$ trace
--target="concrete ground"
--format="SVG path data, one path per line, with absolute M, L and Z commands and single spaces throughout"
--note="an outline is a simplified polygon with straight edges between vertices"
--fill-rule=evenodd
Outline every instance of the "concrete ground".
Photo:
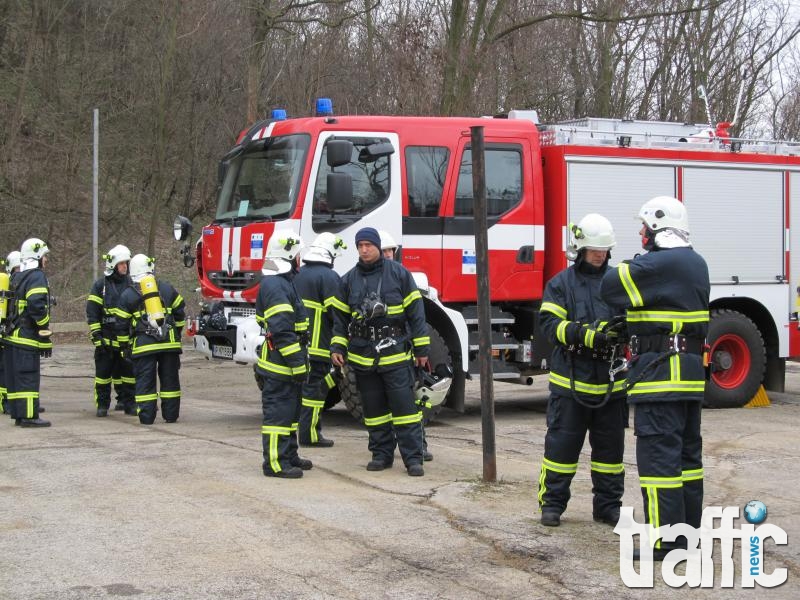
M 398 459 L 393 469 L 375 474 L 364 469 L 369 457 L 365 430 L 338 406 L 324 415 L 324 431 L 337 445 L 303 452 L 315 465 L 301 480 L 277 480 L 261 475 L 260 398 L 249 367 L 208 363 L 188 349 L 182 366 L 183 398 L 179 422 L 140 426 L 137 419 L 114 411 L 105 419 L 96 418 L 92 395 L 93 363 L 89 344 L 60 344 L 44 367 L 41 396 L 54 427 L 36 430 L 14 427 L 10 421 L 0 421 L 0 599 L 53 599 L 134 597 L 139 599 L 272 598 L 640 598 L 796 598 L 800 596 L 800 447 L 800 365 L 790 363 L 786 394 L 773 394 L 770 408 L 704 411 L 706 505 L 742 507 L 750 499 L 762 500 L 769 509 L 768 521 L 788 531 L 788 546 L 767 546 L 767 569 L 788 567 L 788 582 L 779 588 L 742 590 L 737 568 L 736 589 L 673 589 L 664 584 L 657 566 L 655 589 L 627 589 L 619 578 L 619 540 L 610 527 L 592 522 L 588 455 L 584 455 L 572 488 L 572 500 L 559 529 L 540 526 L 535 491 L 545 432 L 546 381 L 542 376 L 532 387 L 495 384 L 498 483 L 483 484 L 479 388 L 470 382 L 467 414 L 445 412 L 427 431 L 434 462 L 425 464 L 425 478 L 408 478 Z M 627 431 L 625 460 L 627 477 L 624 505 L 633 506 L 642 521 L 632 430 Z

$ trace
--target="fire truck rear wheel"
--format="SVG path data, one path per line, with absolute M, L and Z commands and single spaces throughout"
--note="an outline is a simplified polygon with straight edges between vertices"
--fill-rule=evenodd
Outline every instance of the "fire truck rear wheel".
M 708 408 L 730 408 L 741 407 L 755 396 L 763 379 L 766 366 L 766 352 L 763 337 L 753 321 L 741 313 L 731 310 L 724 309 L 712 311 L 708 334 L 708 342 L 711 348 L 710 359 L 712 366 L 711 380 L 707 383 L 704 404 Z

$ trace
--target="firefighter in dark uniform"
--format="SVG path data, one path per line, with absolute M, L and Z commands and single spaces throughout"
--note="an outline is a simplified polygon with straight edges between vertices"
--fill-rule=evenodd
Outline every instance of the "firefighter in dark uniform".
M 632 357 L 628 375 L 628 401 L 635 407 L 634 430 L 637 440 L 636 453 L 646 521 L 654 528 L 681 523 L 700 528 L 703 497 L 703 477 L 701 423 L 701 409 L 705 386 L 704 351 L 708 327 L 710 283 L 706 261 L 691 248 L 687 213 L 683 203 L 672 197 L 656 197 L 644 204 L 638 215 L 642 223 L 640 234 L 645 252 L 604 276 L 600 294 L 608 304 L 625 309 Z M 661 560 L 672 548 L 685 547 L 686 540 L 676 542 L 651 541 L 654 559 Z
M 13 309 L 13 291 L 11 280 L 15 273 L 19 272 L 21 259 L 19 251 L 13 251 L 8 254 L 3 265 L 9 278 L 8 283 L 8 289 L 0 289 L 0 293 L 6 301 L 6 317 Z M 7 393 L 5 375 L 5 370 L 4 345 L 3 338 L 5 334 L 5 327 L 6 323 L 5 319 L 0 324 L 0 404 L 3 414 L 10 414 L 10 410 L 9 403 L 6 396 Z
M 49 248 L 45 242 L 37 238 L 30 238 L 23 243 L 20 250 L 21 270 L 13 277 L 14 299 L 14 312 L 9 316 L 10 332 L 5 337 L 5 369 L 7 396 L 10 406 L 11 417 L 15 420 L 15 424 L 24 427 L 49 427 L 51 423 L 39 417 L 40 359 L 52 355 L 51 332 L 48 328 L 50 323 L 50 299 L 49 284 L 44 272 L 49 258 Z
M 554 347 L 551 358 L 549 381 L 550 395 L 547 412 L 547 430 L 539 482 L 538 498 L 543 526 L 557 526 L 570 498 L 570 484 L 578 468 L 579 455 L 588 431 L 591 448 L 590 470 L 593 487 L 593 519 L 615 526 L 619 518 L 624 485 L 623 451 L 626 415 L 624 378 L 610 378 L 610 352 L 615 343 L 614 314 L 600 298 L 600 286 L 604 274 L 609 271 L 610 249 L 616 244 L 611 222 L 599 214 L 587 214 L 576 226 L 571 225 L 573 240 L 570 250 L 576 262 L 547 282 L 540 313 L 540 326 Z
M 122 353 L 132 358 L 135 381 L 135 401 L 140 423 L 148 425 L 154 423 L 158 409 L 157 405 L 160 395 L 162 416 L 168 424 L 178 421 L 180 411 L 181 391 L 179 377 L 182 329 L 185 325 L 185 301 L 171 284 L 163 280 L 156 280 L 154 276 L 154 261 L 145 255 L 137 254 L 131 258 L 129 270 L 133 284 L 123 291 L 117 313 L 118 340 Z
M 349 307 L 350 315 L 336 310 L 331 355 L 333 366 L 343 367 L 346 361 L 355 372 L 358 390 L 363 404 L 364 421 L 369 433 L 369 449 L 373 455 L 366 470 L 379 471 L 393 466 L 395 445 L 399 449 L 409 476 L 423 476 L 422 412 L 416 403 L 414 389 L 413 359 L 421 367 L 427 367 L 430 340 L 427 331 L 422 297 L 415 284 L 412 275 L 399 262 L 387 260 L 382 257 L 380 236 L 373 227 L 359 229 L 355 238 L 360 260 L 342 279 L 340 298 Z
M 385 260 L 396 260 L 402 262 L 398 252 L 399 246 L 392 236 L 386 230 L 378 230 L 379 236 L 381 240 L 381 252 Z M 433 454 L 429 451 L 425 429 L 427 422 L 424 409 L 423 412 L 422 430 L 423 444 L 423 461 L 428 462 L 433 460 Z M 431 409 L 432 407 L 430 403 L 426 401 L 424 404 L 420 404 L 420 400 L 419 385 L 415 394 L 419 405 L 423 408 Z
M 312 462 L 298 455 L 297 433 L 303 385 L 307 381 L 308 369 L 307 339 L 308 318 L 301 299 L 292 281 L 298 270 L 303 243 L 299 235 L 291 230 L 279 230 L 274 232 L 269 242 L 262 271 L 263 275 L 256 301 L 256 319 L 265 334 L 255 372 L 262 378 L 262 435 L 263 457 L 262 471 L 265 476 L 294 479 L 303 477 L 303 471 L 313 468 Z
M 116 245 L 104 256 L 105 264 L 104 277 L 95 281 L 88 297 L 86 307 L 86 313 L 92 342 L 95 347 L 94 357 L 95 363 L 95 401 L 97 417 L 106 417 L 110 406 L 112 382 L 118 398 L 118 406 L 128 415 L 137 415 L 134 394 L 135 381 L 131 362 L 121 351 L 116 324 L 122 293 L 132 284 L 128 272 L 131 253 L 125 245 Z
M 333 311 L 337 308 L 344 311 L 349 309 L 337 297 L 341 281 L 339 276 L 333 269 L 333 262 L 347 247 L 341 238 L 329 232 L 323 232 L 316 238 L 303 258 L 303 264 L 293 282 L 309 316 L 308 337 L 308 353 L 310 368 L 308 378 L 303 385 L 298 434 L 298 441 L 301 446 L 332 447 L 335 443 L 321 434 L 321 416 L 327 394 L 336 384 L 331 372 L 330 347 L 333 325 Z

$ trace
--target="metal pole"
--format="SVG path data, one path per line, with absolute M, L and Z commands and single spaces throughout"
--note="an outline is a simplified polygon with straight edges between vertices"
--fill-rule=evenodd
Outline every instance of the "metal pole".
M 476 261 L 480 375 L 483 458 L 483 481 L 488 482 L 495 482 L 497 478 L 495 436 L 495 423 L 493 385 L 491 318 L 488 254 L 488 230 L 485 169 L 484 126 L 472 126 L 471 131 L 471 150 L 474 210 Z
M 93 201 L 92 224 L 92 243 L 93 257 L 92 261 L 93 267 L 93 281 L 97 280 L 98 276 L 98 199 L 99 177 L 99 109 L 95 108 L 93 112 Z

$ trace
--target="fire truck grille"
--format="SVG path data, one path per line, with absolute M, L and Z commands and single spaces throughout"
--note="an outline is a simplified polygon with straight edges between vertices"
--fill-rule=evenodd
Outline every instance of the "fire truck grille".
M 208 274 L 209 280 L 216 286 L 227 291 L 242 291 L 259 284 L 263 274 L 259 271 L 235 271 L 231 276 L 225 271 L 210 271 Z

